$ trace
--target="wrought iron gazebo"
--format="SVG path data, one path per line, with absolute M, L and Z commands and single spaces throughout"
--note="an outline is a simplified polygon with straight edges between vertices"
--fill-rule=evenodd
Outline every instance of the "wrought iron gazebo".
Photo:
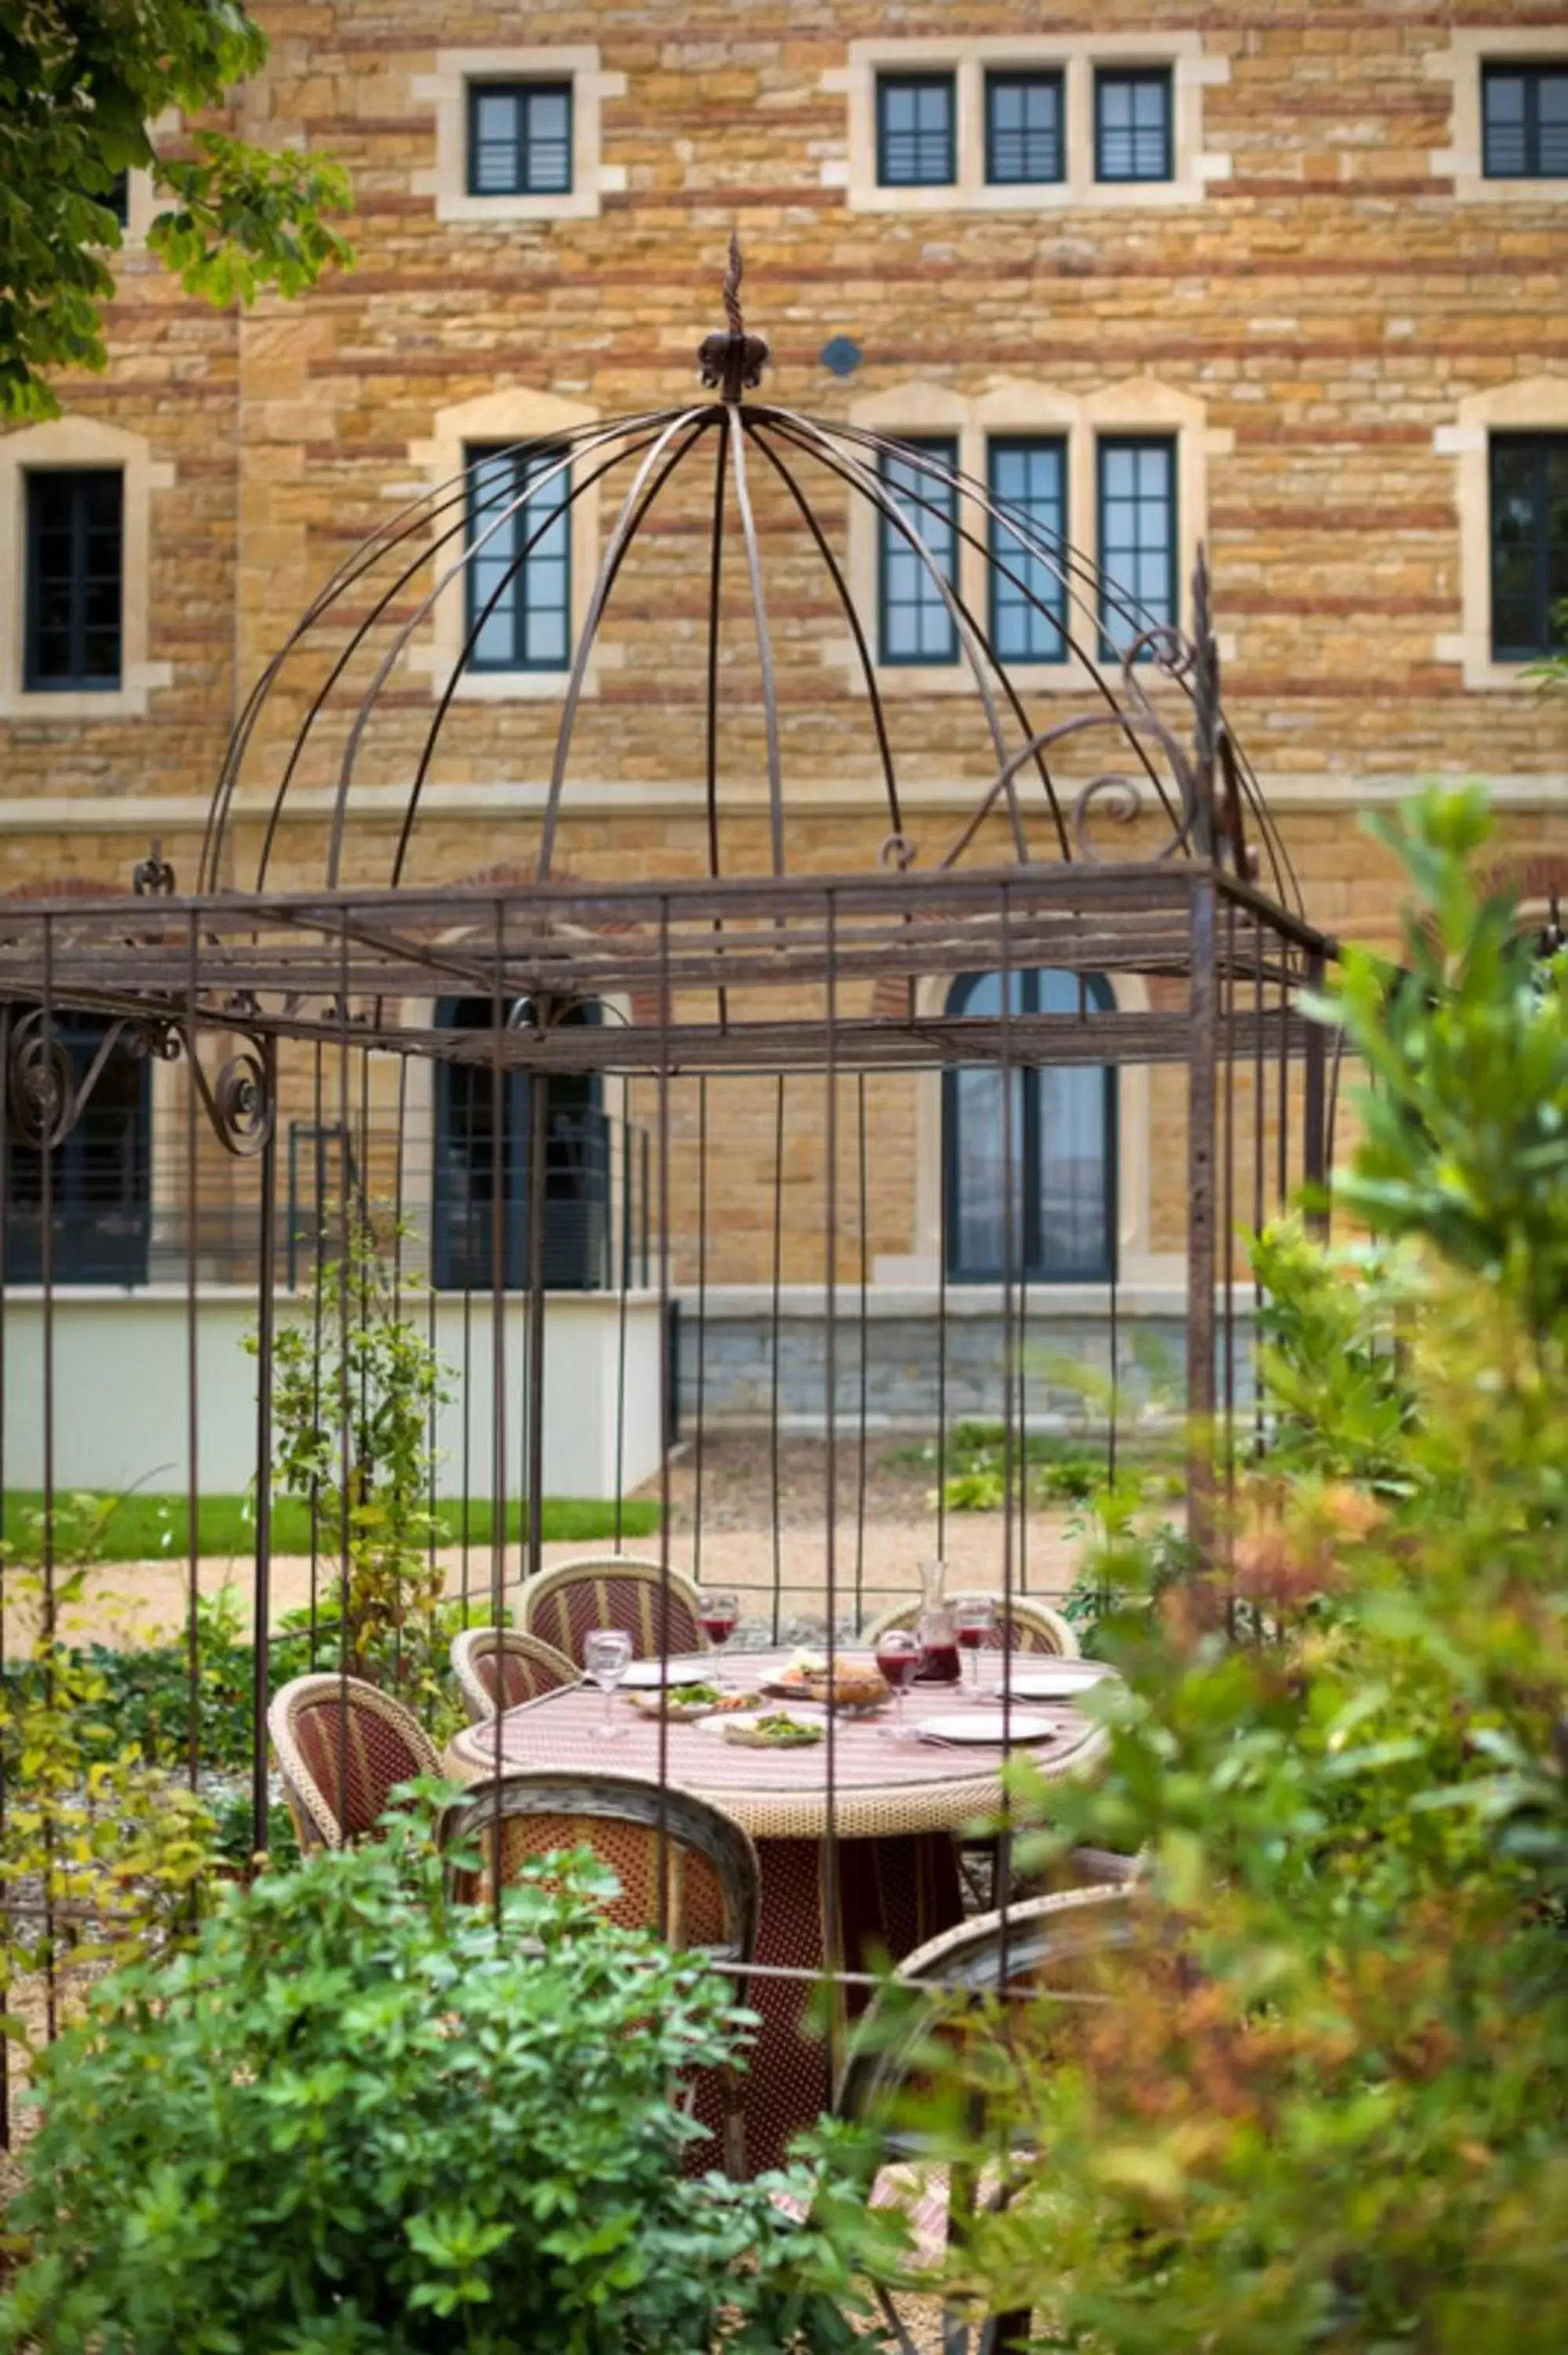
M 219 1197 L 254 1242 L 238 1287 L 257 1335 L 254 1437 L 255 1845 L 267 1845 L 274 1343 L 295 1238 L 282 1190 L 281 1107 L 303 1104 L 344 1142 L 343 1180 L 386 1197 L 419 1234 L 405 1138 L 411 1083 L 438 1064 L 460 1070 L 499 1128 L 513 1078 L 527 1075 L 526 1182 L 513 1193 L 494 1152 L 482 1267 L 462 1261 L 463 1334 L 490 1333 L 455 1378 L 484 1397 L 484 1440 L 461 1478 L 493 1513 L 489 1593 L 498 1623 L 514 1574 L 540 1567 L 552 1288 L 547 1241 L 552 1104 L 588 1078 L 634 1083 L 650 1137 L 648 1286 L 667 1318 L 673 1295 L 672 1188 L 694 1201 L 695 1425 L 700 1455 L 710 1158 L 723 1149 L 726 1089 L 776 1085 L 782 1156 L 784 1086 L 821 1091 L 804 1132 L 821 1166 L 823 1614 L 836 1625 L 850 1597 L 836 1538 L 844 1448 L 864 1434 L 864 1392 L 844 1403 L 842 1189 L 854 1154 L 842 1092 L 874 1077 L 981 1067 L 996 1071 L 1000 1166 L 1013 1168 L 1014 1074 L 1048 1066 L 1166 1065 L 1185 1072 L 1183 1116 L 1168 1146 L 1184 1156 L 1189 1515 L 1199 1548 L 1213 1541 L 1214 1488 L 1234 1468 L 1238 1398 L 1234 1232 L 1328 1171 L 1331 1098 L 1324 1034 L 1298 1010 L 1335 952 L 1306 918 L 1283 845 L 1223 708 L 1208 571 L 1200 551 L 1186 627 L 1149 614 L 1102 570 L 940 459 L 890 437 L 757 399 L 768 349 L 743 324 L 733 254 L 724 328 L 700 346 L 701 398 L 521 444 L 477 506 L 469 473 L 417 499 L 345 559 L 257 682 L 233 733 L 188 890 L 156 851 L 136 869 L 134 899 L 11 901 L 0 912 L 0 1023 L 8 1073 L 0 1186 L 26 1181 L 39 1205 L 37 1283 L 0 1282 L 6 1347 L 0 1489 L 26 1447 L 48 1497 L 72 1401 L 58 1390 L 56 1188 L 62 1156 L 115 1054 L 140 1053 L 176 1073 L 165 1135 L 184 1213 L 176 1233 L 185 1436 L 181 1471 L 194 1502 L 214 1455 L 200 1323 L 204 1216 Z M 432 881 L 422 857 L 478 649 L 529 557 L 593 495 L 608 517 L 550 726 L 548 774 L 505 880 Z M 906 776 L 921 763 L 853 596 L 844 535 L 852 509 L 868 513 L 949 628 L 967 682 L 973 805 L 945 843 L 911 817 Z M 705 806 L 692 868 L 600 879 L 563 857 L 577 768 L 640 710 L 652 745 L 665 732 L 656 686 L 678 671 L 689 688 L 667 731 Z M 821 757 L 800 646 L 812 633 L 849 638 L 848 679 L 883 811 L 853 867 L 792 868 L 791 785 Z M 964 549 L 1055 635 L 1075 687 L 1045 718 L 947 554 Z M 1002 1185 L 1000 1361 L 1009 1461 L 1020 1434 L 1027 1304 L 1012 1186 Z M 593 700 L 594 668 L 630 607 L 652 684 L 639 706 Z M 954 1015 L 922 994 L 932 976 L 1001 975 L 996 1011 Z M 1048 1013 L 1016 1007 L 1009 977 L 1043 967 L 1079 977 L 1077 1005 Z M 442 607 L 462 614 L 450 668 L 434 682 L 414 662 Z M 1009 1482 L 996 1582 L 1010 1598 L 1020 1575 L 1018 1507 Z M 616 1284 L 632 1284 L 629 1181 L 618 1181 Z M 526 1500 L 522 1562 L 509 1562 L 503 1532 L 508 1484 Z M 1145 982 L 1136 1006 L 1090 993 L 1089 975 Z M 321 1249 L 311 1251 L 298 1288 L 320 1327 Z M 61 1043 L 77 1016 L 100 1025 L 86 1061 Z M 667 1437 L 675 1377 L 668 1349 L 658 1359 Z M 524 1350 L 509 1363 L 507 1315 L 521 1302 Z M 760 862 L 728 855 L 750 827 L 765 847 Z M 482 1008 L 460 1025 L 436 1018 L 444 1001 Z M 667 1445 L 661 1556 L 672 1554 Z M 339 1572 L 323 1533 L 323 1590 Z

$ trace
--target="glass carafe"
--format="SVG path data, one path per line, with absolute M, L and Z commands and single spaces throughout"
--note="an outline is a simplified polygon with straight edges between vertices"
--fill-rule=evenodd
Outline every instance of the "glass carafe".
M 921 1610 L 915 1627 L 922 1644 L 922 1656 L 918 1681 L 955 1685 L 959 1681 L 960 1665 L 956 1625 L 951 1606 L 945 1594 L 946 1563 L 939 1559 L 920 1565 L 922 1594 Z

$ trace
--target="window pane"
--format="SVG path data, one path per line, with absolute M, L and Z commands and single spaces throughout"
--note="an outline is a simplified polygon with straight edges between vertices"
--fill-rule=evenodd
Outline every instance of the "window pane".
M 471 666 L 487 671 L 567 668 L 570 658 L 570 474 L 550 453 L 522 453 L 469 449 L 471 559 L 467 567 L 468 631 L 477 633 L 468 657 Z M 530 497 L 528 487 L 545 474 L 551 478 Z
M 1539 78 L 1538 95 L 1539 152 L 1535 168 L 1542 176 L 1568 176 L 1568 72 L 1543 72 Z
M 571 92 L 569 84 L 471 85 L 469 192 L 483 196 L 567 193 L 571 187 Z
M 1097 144 L 1097 176 L 1105 181 L 1165 180 L 1171 176 L 1171 77 L 1168 69 L 1100 70 L 1096 79 Z
M 990 183 L 1000 185 L 1058 182 L 1064 177 L 1062 131 L 1062 77 L 1058 74 L 1016 75 L 991 74 L 987 80 L 987 176 Z
M 947 185 L 954 179 L 954 83 L 951 75 L 923 77 L 878 77 L 878 181 L 885 186 Z
M 1491 624 L 1493 659 L 1504 661 L 1532 659 L 1561 647 L 1566 640 L 1560 610 L 1568 591 L 1568 434 L 1493 435 L 1490 446 Z
M 26 476 L 27 573 L 26 587 L 25 678 L 29 687 L 57 689 L 113 690 L 121 682 L 122 594 L 122 476 L 118 469 L 38 472 Z
M 953 485 L 890 453 L 883 454 L 881 476 L 894 493 L 898 510 L 922 544 L 924 555 L 885 513 L 879 516 L 881 591 L 881 659 L 885 662 L 946 663 L 957 658 L 956 626 L 931 569 L 950 583 L 955 576 L 957 494 Z M 957 466 L 957 444 L 951 438 L 912 441 L 906 445 L 948 469 Z
M 1099 553 L 1103 575 L 1102 620 L 1109 651 L 1120 650 L 1153 623 L 1176 620 L 1175 448 L 1171 439 L 1102 441 L 1099 446 Z
M 1011 1073 L 1011 1156 L 1003 1156 L 1004 1080 L 993 1067 L 979 1066 L 952 1072 L 947 1082 L 948 1188 L 945 1247 L 949 1272 L 962 1278 L 996 1281 L 1008 1272 L 1008 1241 L 1014 1275 L 1054 1281 L 1104 1279 L 1114 1270 L 1116 1178 L 1115 1073 L 1103 1067 L 1042 1066 Z M 1014 1012 L 1089 1019 L 1113 1001 L 1103 977 L 1048 969 L 1012 975 L 1009 998 Z M 965 976 L 948 993 L 948 1016 L 996 1020 L 1001 1003 L 999 975 Z
M 1061 578 L 995 516 L 989 526 L 994 562 L 1007 569 L 991 572 L 991 636 L 998 656 L 1005 660 L 1058 660 L 1065 657 L 1065 594 Z M 1065 542 L 1066 528 L 1065 506 L 1065 444 L 1060 438 L 1034 440 L 993 440 L 990 446 L 990 487 L 994 502 L 1015 516 L 1030 532 L 1054 548 Z

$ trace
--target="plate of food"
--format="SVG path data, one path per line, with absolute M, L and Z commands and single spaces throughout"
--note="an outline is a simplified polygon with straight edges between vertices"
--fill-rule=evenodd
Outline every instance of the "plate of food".
M 891 1690 L 873 1659 L 844 1657 L 831 1658 L 819 1653 L 797 1652 L 779 1675 L 763 1687 L 770 1696 L 829 1705 L 842 1714 L 868 1714 L 885 1706 L 891 1698 Z
M 728 1714 L 755 1710 L 762 1696 L 758 1692 L 730 1692 L 714 1683 L 697 1680 L 650 1691 L 633 1690 L 626 1695 L 630 1705 L 643 1715 L 655 1719 L 662 1715 L 673 1722 L 694 1722 L 711 1715 Z
M 825 1726 L 821 1721 L 800 1718 L 785 1710 L 730 1717 L 717 1723 L 717 1730 L 725 1740 L 745 1746 L 764 1749 L 792 1749 L 818 1745 L 825 1737 Z M 715 1722 L 711 1718 L 708 1721 L 711 1731 Z
M 630 1693 L 640 1690 L 652 1691 L 668 1684 L 680 1685 L 706 1680 L 703 1655 L 632 1660 L 628 1666 L 621 1679 L 621 1689 Z

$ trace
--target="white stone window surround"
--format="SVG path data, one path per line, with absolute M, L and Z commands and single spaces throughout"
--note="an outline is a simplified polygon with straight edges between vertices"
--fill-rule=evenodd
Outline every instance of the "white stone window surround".
M 1459 527 L 1461 629 L 1457 634 L 1441 634 L 1435 639 L 1434 656 L 1440 663 L 1461 665 L 1467 690 L 1532 694 L 1528 663 L 1494 661 L 1491 652 L 1491 530 L 1489 446 L 1492 432 L 1568 432 L 1568 377 L 1536 376 L 1466 397 L 1458 404 L 1458 422 L 1436 428 L 1434 439 L 1437 453 L 1457 458 L 1456 500 Z
M 626 74 L 602 70 L 598 44 L 449 48 L 439 49 L 435 72 L 412 78 L 412 100 L 434 104 L 436 122 L 436 163 L 433 170 L 415 174 L 410 184 L 415 194 L 433 197 L 438 219 L 450 222 L 503 224 L 597 217 L 604 194 L 625 192 L 626 169 L 602 161 L 602 104 L 627 92 Z M 570 82 L 572 92 L 572 186 L 562 193 L 474 196 L 468 189 L 469 86 L 475 81 Z
M 471 445 L 511 446 L 594 423 L 599 412 L 589 405 L 539 390 L 514 387 L 443 409 L 435 416 L 433 437 L 409 445 L 410 463 L 434 487 L 454 485 Z M 586 451 L 573 462 L 572 487 L 583 483 L 570 508 L 570 645 L 574 652 L 580 640 L 599 559 L 599 484 L 584 479 L 596 462 Z M 427 629 L 409 649 L 410 667 L 429 674 L 433 698 L 443 694 L 464 648 L 469 629 L 467 587 L 460 573 L 438 595 Z M 478 671 L 466 667 L 456 687 L 454 700 L 495 702 L 563 699 L 570 678 L 570 663 L 557 670 Z M 446 507 L 434 523 L 432 535 L 449 534 L 434 560 L 437 579 L 457 562 L 468 542 L 466 501 Z M 614 655 L 598 637 L 582 684 L 585 698 L 597 695 L 599 673 Z
M 899 213 L 1174 206 L 1202 201 L 1210 183 L 1231 176 L 1232 157 L 1203 150 L 1202 91 L 1230 80 L 1230 58 L 1205 53 L 1196 31 L 1137 33 L 1041 37 L 932 37 L 851 41 L 848 66 L 824 70 L 821 86 L 848 99 L 848 155 L 823 162 L 822 185 L 843 187 L 850 210 Z M 956 180 L 944 186 L 881 186 L 877 176 L 876 81 L 881 73 L 953 71 L 956 84 Z M 1172 83 L 1172 176 L 1163 181 L 1101 182 L 1096 176 L 1094 71 L 1097 65 L 1168 67 Z M 1064 79 L 1064 177 L 1060 182 L 995 186 L 986 182 L 985 73 L 1010 67 L 1030 71 L 1060 69 Z
M 173 666 L 148 659 L 152 494 L 174 487 L 175 465 L 154 458 L 146 438 L 95 419 L 69 415 L 22 428 L 0 438 L 0 580 L 10 587 L 0 633 L 0 717 L 65 722 L 144 717 L 150 693 L 173 684 Z M 122 474 L 122 638 L 121 686 L 111 690 L 30 690 L 25 687 L 26 567 L 26 475 L 34 471 L 117 468 Z
M 1453 178 L 1456 199 L 1462 202 L 1501 202 L 1568 205 L 1568 177 L 1487 177 L 1484 173 L 1483 69 L 1488 63 L 1527 62 L 1568 62 L 1568 25 L 1543 25 L 1534 28 L 1483 27 L 1450 32 L 1447 47 L 1425 52 L 1422 67 L 1426 79 L 1452 83 L 1451 147 L 1428 155 L 1432 174 Z
M 1176 443 L 1178 588 L 1183 605 L 1199 544 L 1207 537 L 1207 461 L 1234 448 L 1234 432 L 1207 427 L 1204 403 L 1151 378 L 1139 378 L 1081 394 L 1009 378 L 975 396 L 929 382 L 893 386 L 852 403 L 849 421 L 885 434 L 955 438 L 960 472 L 986 485 L 991 437 L 1057 436 L 1066 442 L 1066 537 L 1070 547 L 1093 562 L 1098 552 L 1097 450 L 1099 440 L 1122 434 L 1169 434 Z M 873 500 L 855 492 L 850 498 L 848 570 L 851 591 L 874 659 L 879 644 L 879 512 Z M 975 692 L 973 667 L 961 645 L 948 664 L 875 664 L 878 692 L 891 698 Z M 988 516 L 973 501 L 959 499 L 959 523 L 980 545 L 959 539 L 958 591 L 982 629 L 989 630 Z M 1084 660 L 1071 655 L 1065 661 L 1006 663 L 1009 677 L 1026 696 L 1082 693 L 1093 681 Z M 1070 625 L 1091 656 L 1097 659 L 1098 613 L 1081 602 L 1069 607 Z M 824 658 L 860 677 L 859 653 L 848 634 L 824 646 Z M 1220 636 L 1221 660 L 1234 660 L 1234 641 Z

